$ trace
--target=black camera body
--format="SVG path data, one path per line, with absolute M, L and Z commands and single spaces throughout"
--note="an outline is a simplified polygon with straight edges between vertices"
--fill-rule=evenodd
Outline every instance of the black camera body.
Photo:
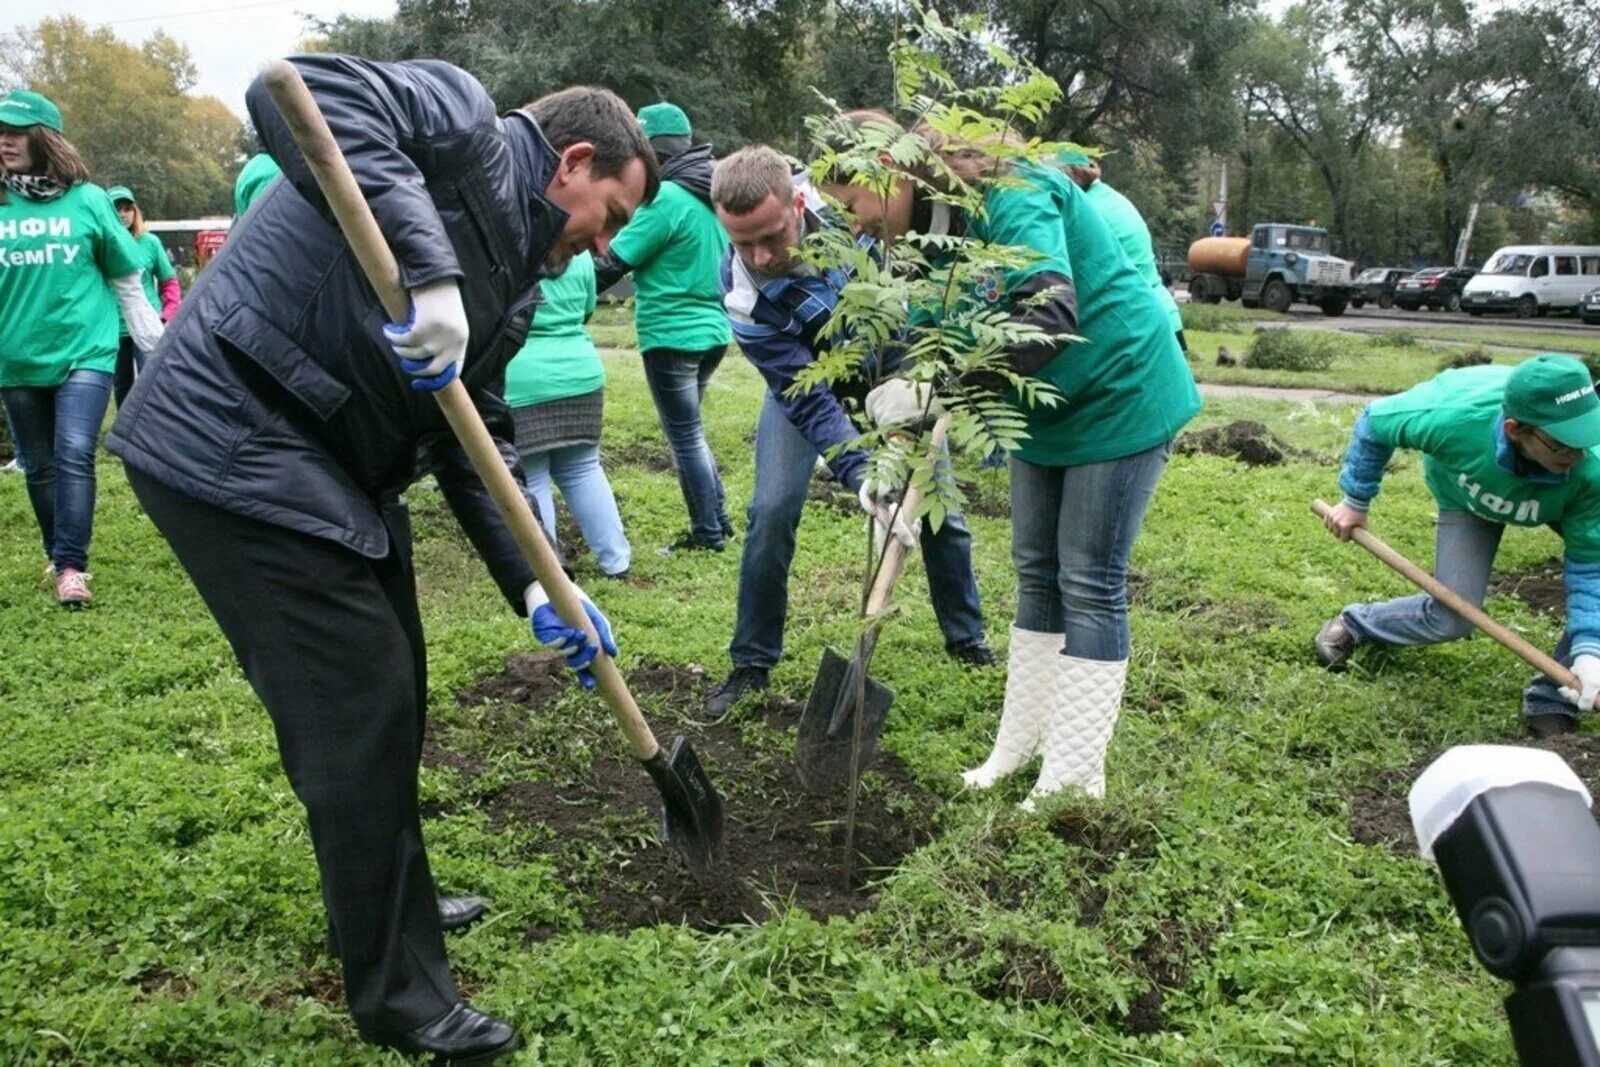
M 1478 958 L 1489 971 L 1518 985 L 1505 1003 L 1520 1063 L 1545 1067 L 1600 1067 L 1600 831 L 1583 794 L 1538 780 L 1488 788 L 1476 795 L 1432 845 L 1450 896 Z

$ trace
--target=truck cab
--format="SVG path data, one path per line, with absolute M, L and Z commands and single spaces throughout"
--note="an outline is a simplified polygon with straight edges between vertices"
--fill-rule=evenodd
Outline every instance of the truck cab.
M 1352 262 L 1330 255 L 1328 231 L 1320 228 L 1280 224 L 1261 224 L 1253 228 L 1240 300 L 1247 306 L 1259 306 L 1278 312 L 1286 311 L 1291 302 L 1317 304 L 1328 316 L 1344 313 L 1353 292 L 1354 272 Z

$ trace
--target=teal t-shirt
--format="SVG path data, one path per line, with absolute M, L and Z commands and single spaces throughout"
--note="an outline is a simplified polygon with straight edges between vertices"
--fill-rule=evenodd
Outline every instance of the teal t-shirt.
M 1085 193 L 1107 225 L 1133 265 L 1156 293 L 1160 302 L 1167 312 L 1175 333 L 1183 329 L 1181 314 L 1173 295 L 1162 282 L 1149 229 L 1137 207 L 1125 196 L 1101 180 L 1096 180 Z
M 1512 367 L 1495 365 L 1449 370 L 1405 392 L 1373 402 L 1365 412 L 1370 433 L 1383 444 L 1422 451 L 1426 484 L 1441 509 L 1466 511 L 1491 522 L 1528 527 L 1557 523 L 1569 557 L 1580 562 L 1600 562 L 1600 454 L 1593 450 L 1563 478 L 1526 478 L 1503 466 L 1498 457 L 1498 428 L 1504 420 L 1503 396 Z
M 51 200 L 37 202 L 9 190 L 0 209 L 0 387 L 55 387 L 74 370 L 114 371 L 121 314 L 107 280 L 134 274 L 145 266 L 145 256 L 118 217 L 105 189 L 84 181 Z
M 135 241 L 145 261 L 141 273 L 141 282 L 147 298 L 159 316 L 162 306 L 157 284 L 175 277 L 176 273 L 158 237 L 154 233 L 147 232 Z M 127 326 L 119 311 L 119 338 L 128 336 Z
M 237 177 L 234 189 L 236 216 L 243 215 L 256 197 L 275 179 L 282 173 L 281 168 L 271 156 L 265 153 L 257 153 L 248 160 Z
M 592 257 L 586 252 L 573 258 L 561 276 L 540 282 L 544 302 L 537 307 L 528 337 L 506 370 L 505 399 L 510 407 L 523 407 L 591 393 L 605 386 L 605 371 L 597 351 L 583 326 L 596 307 L 595 274 Z
M 732 336 L 722 304 L 719 270 L 728 239 L 712 208 L 673 181 L 663 181 L 655 200 L 639 208 L 611 244 L 613 253 L 632 267 L 636 296 L 636 327 L 642 352 L 662 347 L 694 352 L 727 346 Z
M 1049 270 L 1074 279 L 1081 341 L 1068 344 L 1036 375 L 1054 385 L 1064 398 L 1054 406 L 1022 407 L 1029 435 L 1016 454 L 1026 462 L 1049 466 L 1076 466 L 1130 456 L 1170 440 L 1202 407 L 1199 394 L 1165 312 L 1083 191 L 1054 167 L 1024 164 L 1013 172 L 1023 183 L 996 184 L 986 195 L 984 216 L 974 221 L 972 234 L 996 244 L 1026 246 L 1042 257 L 999 284 L 1006 291 L 1031 274 Z

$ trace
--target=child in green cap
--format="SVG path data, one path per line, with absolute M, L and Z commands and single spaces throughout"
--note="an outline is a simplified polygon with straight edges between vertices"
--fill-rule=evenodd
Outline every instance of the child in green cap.
M 1447 371 L 1405 392 L 1371 403 L 1356 423 L 1339 480 L 1344 499 L 1324 519 L 1328 529 L 1344 541 L 1365 525 L 1387 464 L 1397 447 L 1421 450 L 1426 483 L 1440 509 L 1436 538 L 1435 577 L 1471 602 L 1482 604 L 1499 542 L 1506 526 L 1552 526 L 1564 542 L 1568 624 L 1554 655 L 1582 681 L 1580 692 L 1562 688 L 1545 675 L 1535 679 L 1524 692 L 1523 709 L 1529 729 L 1540 737 L 1576 729 L 1576 712 L 1592 709 L 1600 692 L 1600 460 L 1592 451 L 1600 442 L 1600 401 L 1587 368 L 1575 358 L 1544 353 L 1516 367 L 1482 366 Z M 1329 670 L 1343 670 L 1358 645 L 1418 646 L 1465 638 L 1472 624 L 1424 593 L 1382 602 L 1351 605 L 1321 627 L 1313 642 L 1317 656 Z

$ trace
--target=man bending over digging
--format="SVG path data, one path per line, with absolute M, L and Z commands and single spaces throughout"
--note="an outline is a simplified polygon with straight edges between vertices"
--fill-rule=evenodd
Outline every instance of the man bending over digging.
M 487 92 L 465 72 L 440 62 L 380 64 L 334 54 L 294 59 L 339 142 L 396 257 L 413 306 L 409 322 L 392 325 L 330 218 L 310 171 L 260 79 L 247 92 L 250 118 L 287 178 L 263 192 L 191 292 L 115 425 L 108 447 L 125 460 L 132 489 L 195 583 L 273 721 L 284 768 L 307 813 L 334 947 L 341 959 L 347 1001 L 364 1040 L 454 1061 L 483 1062 L 517 1047 L 514 1028 L 464 1004 L 452 979 L 441 934 L 480 915 L 484 904 L 469 898 L 437 898 L 421 833 L 416 790 L 428 686 L 406 511 L 400 499 L 426 448 L 446 499 L 515 612 L 529 614 L 538 640 L 562 648 L 581 669 L 598 651 L 560 623 L 429 393 L 460 376 L 516 475 L 502 377 L 526 335 L 541 273 L 557 273 L 580 250 L 598 253 L 658 187 L 658 165 L 631 112 L 613 93 L 593 88 L 565 89 L 498 118 Z M 605 619 L 584 601 L 603 643 L 615 654 Z
M 1552 527 L 1564 541 L 1568 623 L 1554 654 L 1583 684 L 1577 693 L 1541 674 L 1524 691 L 1523 710 L 1529 730 L 1539 737 L 1575 731 L 1576 712 L 1591 710 L 1600 691 L 1600 460 L 1592 451 L 1600 442 L 1600 402 L 1586 366 L 1571 357 L 1544 353 L 1513 368 L 1492 365 L 1449 370 L 1405 392 L 1371 403 L 1356 423 L 1339 481 L 1344 499 L 1325 517 L 1326 528 L 1345 541 L 1364 526 L 1393 450 L 1410 447 L 1422 452 L 1426 484 L 1438 505 L 1435 575 L 1443 584 L 1476 605 L 1484 600 L 1493 562 L 1505 525 Z M 1342 670 L 1361 644 L 1404 646 L 1428 645 L 1463 638 L 1473 626 L 1429 595 L 1419 594 L 1382 602 L 1351 605 L 1321 627 L 1313 642 L 1317 657 L 1329 670 Z

